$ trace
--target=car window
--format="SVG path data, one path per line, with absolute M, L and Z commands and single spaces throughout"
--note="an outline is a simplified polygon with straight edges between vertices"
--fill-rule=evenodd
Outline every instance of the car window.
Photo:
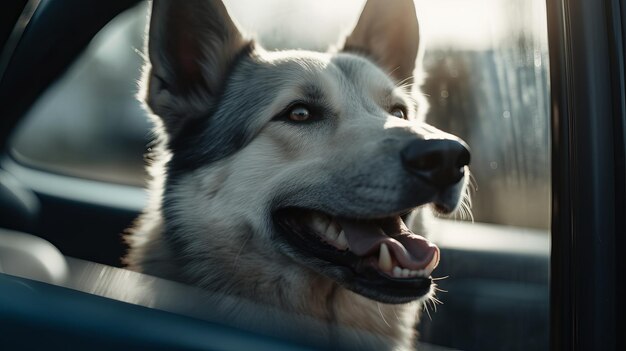
M 549 196 L 550 192 L 548 55 L 545 7 L 541 1 L 492 1 L 471 2 L 461 1 L 440 1 L 426 7 L 433 14 L 424 14 L 422 24 L 424 31 L 433 32 L 430 46 L 426 47 L 424 62 L 426 76 L 423 91 L 430 103 L 429 122 L 445 130 L 463 137 L 472 149 L 472 170 L 474 177 L 472 204 L 473 216 L 476 221 L 537 228 L 549 228 Z M 434 18 L 446 18 L 446 21 L 438 21 Z
M 60 173 L 92 179 L 138 185 L 143 185 L 144 177 L 143 155 L 151 138 L 150 127 L 144 111 L 135 96 L 138 89 L 137 84 L 142 63 L 141 53 L 147 6 L 143 4 L 120 15 L 112 21 L 94 38 L 84 54 L 70 67 L 69 71 L 44 94 L 31 109 L 12 141 L 13 155 L 19 160 L 30 165 Z
M 427 116 L 428 122 L 465 140 L 472 150 L 470 198 L 457 213 L 434 226 L 433 238 L 450 256 L 442 258 L 443 269 L 450 274 L 440 282 L 442 305 L 430 305 L 420 330 L 425 339 L 444 346 L 467 349 L 547 349 L 548 274 L 550 213 L 549 86 L 545 2 L 540 0 L 416 0 L 423 51 L 421 91 L 430 106 Z M 144 154 L 150 151 L 153 135 L 144 109 L 136 98 L 142 63 L 147 7 L 144 3 L 118 16 L 101 31 L 70 70 L 40 98 L 23 121 L 11 144 L 14 158 L 25 166 L 65 175 L 107 182 L 143 186 L 146 178 Z M 336 43 L 355 23 L 364 1 L 229 0 L 225 2 L 240 25 L 268 49 L 297 48 L 323 50 Z M 316 18 L 303 27 L 302 20 Z

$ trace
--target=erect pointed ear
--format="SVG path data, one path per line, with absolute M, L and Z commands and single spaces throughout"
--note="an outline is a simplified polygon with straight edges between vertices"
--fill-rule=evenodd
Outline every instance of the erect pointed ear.
M 146 101 L 148 105 L 163 121 L 167 130 L 171 133 L 186 119 L 204 116 L 213 106 L 231 66 L 240 52 L 249 46 L 249 41 L 245 39 L 227 12 L 226 8 L 220 0 L 153 0 L 148 39 L 149 69 L 147 76 L 147 92 Z
M 354 30 L 346 39 L 343 50 L 364 53 L 372 59 L 399 81 L 412 78 L 419 47 L 419 27 L 413 0 L 368 0 Z

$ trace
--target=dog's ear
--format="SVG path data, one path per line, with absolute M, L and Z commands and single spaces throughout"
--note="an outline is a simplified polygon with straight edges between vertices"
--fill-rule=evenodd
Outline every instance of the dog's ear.
M 147 73 L 146 102 L 155 114 L 161 117 L 168 132 L 172 133 L 181 123 L 183 119 L 203 117 L 211 110 L 232 63 L 240 52 L 249 46 L 249 41 L 245 39 L 231 18 L 222 2 L 218 0 L 153 0 L 147 46 L 150 65 Z
M 419 48 L 419 30 L 415 7 L 413 0 L 368 0 L 352 33 L 346 38 L 343 51 L 363 53 L 372 59 L 377 63 L 397 80 L 401 81 L 412 77 Z

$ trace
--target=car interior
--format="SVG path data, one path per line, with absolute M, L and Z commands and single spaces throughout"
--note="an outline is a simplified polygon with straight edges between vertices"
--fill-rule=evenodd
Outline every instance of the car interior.
M 441 248 L 441 263 L 437 269 L 440 305 L 428 305 L 418 326 L 419 350 L 558 350 L 589 349 L 620 349 L 625 343 L 617 335 L 617 324 L 624 319 L 623 289 L 624 260 L 615 247 L 624 247 L 626 189 L 624 163 L 626 131 L 624 73 L 624 1 L 605 0 L 600 8 L 574 0 L 534 1 L 544 16 L 545 53 L 535 46 L 538 37 L 520 35 L 511 52 L 494 50 L 454 58 L 446 48 L 425 56 L 429 69 L 425 85 L 433 113 L 462 116 L 472 99 L 462 94 L 472 82 L 457 78 L 478 71 L 481 84 L 499 87 L 500 92 L 475 89 L 508 108 L 498 112 L 498 120 L 505 124 L 522 112 L 536 117 L 518 122 L 524 132 L 484 132 L 495 138 L 512 138 L 513 144 L 484 145 L 486 158 L 471 165 L 487 173 L 477 176 L 478 209 L 485 208 L 483 218 L 436 219 L 430 239 Z M 29 152 L 47 151 L 48 145 L 26 130 L 36 111 L 50 111 L 40 105 L 67 78 L 109 25 L 124 16 L 145 17 L 146 3 L 138 0 L 64 0 L 48 1 L 20 0 L 0 4 L 0 349 L 96 349 L 259 350 L 354 349 L 349 340 L 333 345 L 322 344 L 311 332 L 323 322 L 244 302 L 251 312 L 246 320 L 231 317 L 220 301 L 231 298 L 124 269 L 121 259 L 128 248 L 121 238 L 148 202 L 141 180 L 119 181 L 106 174 L 107 164 L 73 173 L 30 157 Z M 150 136 L 141 123 L 139 139 L 126 142 L 123 136 L 103 135 L 99 147 L 127 143 L 135 153 L 136 174 L 143 172 L 143 153 L 148 151 Z M 590 34 L 601 19 L 612 25 L 603 25 L 605 44 L 598 50 L 610 65 L 579 61 L 590 42 L 602 44 Z M 498 174 L 507 162 L 531 171 L 488 183 L 488 174 Z M 476 146 L 486 137 L 450 119 L 438 126 L 474 136 Z M 594 85 L 611 93 L 588 95 L 583 89 L 601 77 L 610 77 Z M 38 127 L 44 131 L 65 123 L 73 127 L 75 122 L 51 119 Z M 507 149 L 528 149 L 536 156 L 508 156 Z M 515 207 L 499 220 L 492 216 L 511 201 Z M 598 112 L 598 99 L 582 105 L 581 96 L 596 97 L 608 103 Z M 506 193 L 509 182 L 530 186 Z M 77 105 L 68 109 L 79 115 L 92 113 Z M 488 113 L 488 108 L 474 101 L 473 111 Z M 521 56 L 519 67 L 506 71 L 509 60 L 516 61 Z M 130 101 L 135 99 L 133 91 L 121 91 Z M 579 332 L 585 325 L 595 331 L 589 335 Z M 603 113 L 612 116 L 594 119 L 588 116 Z M 248 5 L 232 4 L 233 12 Z M 526 222 L 509 213 L 525 214 Z M 593 306 L 586 306 L 582 297 L 589 298 Z M 571 111 L 592 111 L 586 116 Z M 139 101 L 132 108 L 142 112 Z M 73 106 L 69 99 L 58 104 Z M 129 55 L 141 55 L 129 47 Z M 592 316 L 583 321 L 575 316 Z M 102 110 L 105 119 L 112 113 Z

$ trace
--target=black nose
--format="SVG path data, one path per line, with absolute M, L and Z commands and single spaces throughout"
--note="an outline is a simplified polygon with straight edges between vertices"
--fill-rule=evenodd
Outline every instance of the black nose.
M 408 171 L 420 177 L 429 183 L 439 188 L 443 188 L 455 184 L 463 178 L 464 174 L 464 166 L 469 165 L 470 159 L 470 154 L 468 149 L 464 143 L 459 141 L 447 139 L 432 139 L 428 140 L 416 140 L 411 142 L 401 151 L 401 155 L 403 164 Z

